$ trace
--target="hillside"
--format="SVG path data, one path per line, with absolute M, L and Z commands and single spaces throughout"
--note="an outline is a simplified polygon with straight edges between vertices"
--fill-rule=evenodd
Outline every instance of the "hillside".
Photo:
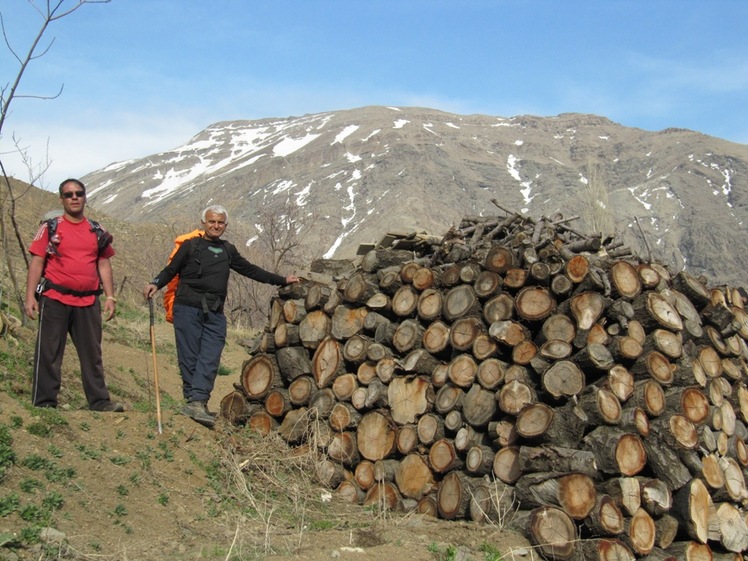
M 224 204 L 250 244 L 264 227 L 268 213 L 302 237 L 307 257 L 352 257 L 360 243 L 376 242 L 386 231 L 425 231 L 439 236 L 464 216 L 491 214 L 495 198 L 505 207 L 535 217 L 561 214 L 580 217 L 580 230 L 619 234 L 630 246 L 678 269 L 686 267 L 695 275 L 705 274 L 711 282 L 741 284 L 748 269 L 748 257 L 740 250 L 748 241 L 746 223 L 748 207 L 748 147 L 687 130 L 671 129 L 655 132 L 625 127 L 596 115 L 564 114 L 555 117 L 459 115 L 423 108 L 366 107 L 327 113 L 251 121 L 227 121 L 212 125 L 178 147 L 134 161 L 120 162 L 90 173 L 84 178 L 91 188 L 91 203 L 100 210 L 139 223 L 157 223 L 183 229 L 194 224 L 194 216 L 209 202 Z
M 296 453 L 276 438 L 261 438 L 221 423 L 213 432 L 178 414 L 179 387 L 170 325 L 161 324 L 157 331 L 159 375 L 163 413 L 163 434 L 157 434 L 154 396 L 147 388 L 152 372 L 146 317 L 133 318 L 128 312 L 105 327 L 104 355 L 107 380 L 114 397 L 128 404 L 124 414 L 91 413 L 85 409 L 72 347 L 66 356 L 62 401 L 68 405 L 57 413 L 29 408 L 27 356 L 7 338 L 0 339 L 0 481 L 0 559 L 57 560 L 111 559 L 116 561 L 162 559 L 326 559 L 347 547 L 363 549 L 357 559 L 383 559 L 407 547 L 415 560 L 435 560 L 450 547 L 473 551 L 473 559 L 484 558 L 479 548 L 498 551 L 527 545 L 513 534 L 501 535 L 495 527 L 445 522 L 376 511 L 321 499 L 326 492 L 308 476 L 314 469 L 314 456 Z M 227 375 L 219 377 L 210 405 L 213 410 L 236 381 L 246 351 L 233 336 L 222 359 Z M 33 330 L 19 329 L 14 334 L 24 350 L 33 344 Z M 50 526 L 62 534 L 45 531 L 38 543 L 41 530 Z M 9 448 L 16 459 L 8 463 Z

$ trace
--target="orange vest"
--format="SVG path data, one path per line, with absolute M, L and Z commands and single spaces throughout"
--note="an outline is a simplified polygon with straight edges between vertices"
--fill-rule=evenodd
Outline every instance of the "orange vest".
M 176 275 L 167 285 L 164 291 L 163 298 L 163 303 L 166 315 L 166 319 L 169 323 L 173 323 L 173 308 L 176 291 L 179 283 L 179 275 Z M 170 263 L 176 253 L 184 241 L 204 234 L 203 230 L 197 229 L 189 233 L 178 236 L 175 240 L 175 246 L 169 256 L 167 263 Z

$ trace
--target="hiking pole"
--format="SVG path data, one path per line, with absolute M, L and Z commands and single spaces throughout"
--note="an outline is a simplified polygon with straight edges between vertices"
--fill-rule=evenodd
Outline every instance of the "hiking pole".
M 154 380 L 156 403 L 158 433 L 162 435 L 161 409 L 160 406 L 160 400 L 158 376 L 158 372 L 156 352 L 155 329 L 155 320 L 153 299 L 149 297 L 150 327 L 150 337 L 151 341 L 153 362 Z

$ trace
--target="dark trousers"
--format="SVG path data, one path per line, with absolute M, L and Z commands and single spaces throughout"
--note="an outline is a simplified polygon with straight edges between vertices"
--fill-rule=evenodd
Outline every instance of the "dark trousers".
M 80 364 L 83 389 L 90 408 L 94 409 L 110 400 L 109 393 L 105 383 L 101 347 L 102 332 L 100 303 L 97 299 L 93 305 L 85 307 L 68 306 L 52 299 L 42 296 L 39 302 L 39 326 L 35 353 L 32 394 L 32 403 L 36 406 L 56 407 L 58 394 L 61 386 L 61 369 L 68 333 L 77 351 Z
M 173 322 L 179 367 L 183 382 L 183 396 L 188 401 L 208 401 L 214 386 L 226 337 L 226 319 L 224 313 L 210 312 L 205 313 L 197 307 L 175 304 L 173 310 Z

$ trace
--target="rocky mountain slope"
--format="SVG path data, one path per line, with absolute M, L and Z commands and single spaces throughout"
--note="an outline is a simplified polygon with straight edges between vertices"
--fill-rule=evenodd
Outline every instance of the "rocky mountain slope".
M 241 226 L 251 244 L 260 227 L 260 214 L 270 212 L 298 231 L 311 257 L 352 257 L 360 243 L 376 242 L 384 232 L 426 231 L 440 236 L 465 215 L 495 213 L 494 199 L 507 209 L 537 217 L 561 212 L 566 217 L 578 216 L 580 230 L 616 233 L 631 247 L 678 270 L 685 267 L 692 273 L 707 275 L 711 283 L 743 284 L 748 258 L 742 250 L 748 241 L 748 147 L 680 128 L 651 132 L 622 126 L 600 116 L 567 113 L 555 117 L 460 115 L 422 108 L 366 107 L 356 109 L 294 117 L 215 123 L 182 146 L 138 160 L 116 163 L 83 177 L 89 187 L 90 203 L 100 211 L 136 222 L 161 222 L 183 231 L 193 228 L 199 210 L 209 203 L 221 203 L 230 211 L 232 224 Z

